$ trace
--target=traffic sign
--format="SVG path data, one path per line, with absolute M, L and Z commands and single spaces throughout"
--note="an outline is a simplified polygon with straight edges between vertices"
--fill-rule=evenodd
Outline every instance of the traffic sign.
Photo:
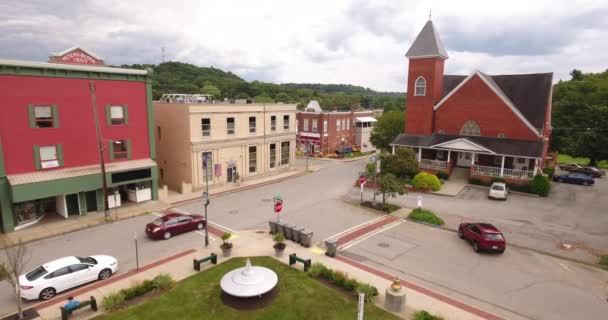
M 282 202 L 275 202 L 274 207 L 274 212 L 276 213 L 280 213 L 283 207 Z
M 202 198 L 202 202 L 204 206 L 208 206 L 210 202 L 208 193 L 207 192 L 203 192 Z
M 359 183 L 361 184 L 365 184 L 366 182 L 366 180 L 365 175 L 364 177 L 363 175 L 359 177 Z

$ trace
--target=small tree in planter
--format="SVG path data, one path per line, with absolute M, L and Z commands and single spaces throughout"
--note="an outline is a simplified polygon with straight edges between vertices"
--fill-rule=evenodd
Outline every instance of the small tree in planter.
M 230 257 L 232 248 L 233 248 L 233 244 L 230 242 L 227 241 L 231 238 L 231 233 L 227 232 L 221 236 L 222 242 L 222 244 L 220 246 L 222 253 L 224 257 Z
M 283 254 L 285 247 L 286 249 L 286 244 L 284 243 L 285 239 L 284 234 L 280 232 L 276 234 L 275 234 L 273 238 L 275 242 L 273 246 L 274 250 L 275 248 L 275 253 L 277 257 L 281 257 Z
M 375 193 L 382 196 L 382 202 L 383 210 L 387 211 L 387 205 L 386 201 L 388 197 L 394 198 L 398 195 L 402 195 L 406 192 L 403 185 L 399 181 L 394 174 L 390 173 L 385 173 L 378 179 L 380 184 L 379 188 Z

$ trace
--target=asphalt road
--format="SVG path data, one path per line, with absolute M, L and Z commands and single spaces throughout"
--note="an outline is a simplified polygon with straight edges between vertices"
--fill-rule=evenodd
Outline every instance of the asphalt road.
M 596 319 L 605 319 L 608 312 L 606 285 L 608 281 L 608 272 L 592 267 L 559 259 L 525 250 L 508 247 L 503 255 L 491 254 L 478 254 L 473 251 L 469 244 L 457 237 L 456 233 L 409 222 L 403 222 L 397 226 L 368 238 L 339 253 L 355 260 L 365 263 L 468 303 L 496 313 L 510 319 L 545 319 L 549 320 Z

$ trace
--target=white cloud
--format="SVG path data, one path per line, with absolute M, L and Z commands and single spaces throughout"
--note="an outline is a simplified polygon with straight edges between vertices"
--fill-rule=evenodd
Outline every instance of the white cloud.
M 569 70 L 576 68 L 586 71 L 603 71 L 607 66 L 601 54 L 608 49 L 608 22 L 603 18 L 608 12 L 606 1 L 583 0 L 554 2 L 521 0 L 504 2 L 439 0 L 423 2 L 321 0 L 301 1 L 213 1 L 209 0 L 143 1 L 94 0 L 78 2 L 32 0 L 11 0 L 0 3 L 0 44 L 2 57 L 29 60 L 45 60 L 50 52 L 60 51 L 78 43 L 105 57 L 108 63 L 160 63 L 161 47 L 165 46 L 168 59 L 225 69 L 251 80 L 282 82 L 350 83 L 382 90 L 403 91 L 406 86 L 407 62 L 403 55 L 428 18 L 428 10 L 432 9 L 433 19 L 451 56 L 446 63 L 446 73 L 468 74 L 475 68 L 491 74 L 512 73 L 555 72 L 555 79 L 567 78 Z

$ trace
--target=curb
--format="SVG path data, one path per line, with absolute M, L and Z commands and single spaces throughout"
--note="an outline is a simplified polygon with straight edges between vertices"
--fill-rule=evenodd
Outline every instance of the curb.
M 406 217 L 405 220 L 408 221 L 415 223 L 416 223 L 440 229 L 449 230 L 447 231 L 452 231 L 456 232 L 456 230 L 446 229 L 448 228 L 441 226 L 443 225 L 436 225 L 429 223 L 421 221 L 414 220 L 409 218 L 410 217 Z
M 373 155 L 375 154 L 373 153 L 371 154 L 365 155 L 354 158 L 333 159 L 329 158 L 319 158 L 309 157 L 309 161 L 311 159 L 320 161 L 337 162 L 351 162 L 359 160 L 364 159 Z M 305 161 L 306 157 L 302 156 L 296 156 L 296 158 L 304 159 Z
M 537 198 L 541 198 L 539 195 L 527 193 L 516 191 L 509 191 L 508 193 L 516 194 L 526 196 Z M 470 184 L 468 184 L 464 186 L 466 187 L 470 187 L 474 188 L 481 189 L 489 190 L 489 187 L 485 186 L 476 185 Z

